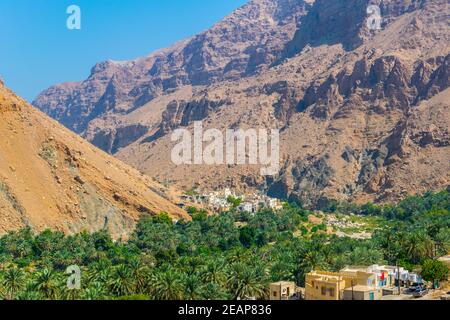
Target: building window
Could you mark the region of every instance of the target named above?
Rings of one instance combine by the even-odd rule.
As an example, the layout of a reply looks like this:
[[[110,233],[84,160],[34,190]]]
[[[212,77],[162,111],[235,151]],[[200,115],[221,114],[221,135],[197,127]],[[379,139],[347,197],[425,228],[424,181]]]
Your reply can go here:
[[[326,287],[323,287],[322,285],[321,290],[322,295],[324,295],[325,297],[326,293]]]
[[[277,297],[277,292],[275,290],[273,293],[274,298],[275,297]]]
[[[330,288],[329,291],[331,297],[334,297],[335,293],[335,289],[334,288]]]

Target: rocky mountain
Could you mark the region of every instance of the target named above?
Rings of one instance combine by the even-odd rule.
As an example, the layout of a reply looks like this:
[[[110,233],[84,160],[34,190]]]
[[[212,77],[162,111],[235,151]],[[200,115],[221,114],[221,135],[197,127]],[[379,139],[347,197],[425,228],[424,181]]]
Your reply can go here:
[[[172,47],[131,62],[104,62],[94,67],[89,78],[83,82],[58,85],[43,92],[33,104],[101,148],[145,172],[151,172],[184,188],[198,184],[203,188],[233,187],[244,191],[263,190],[274,196],[300,198],[307,203],[323,203],[330,199],[361,201],[391,201],[406,194],[445,187],[450,181],[449,111],[450,9],[448,0],[253,0],[205,32]],[[281,130],[281,171],[276,177],[260,176],[258,166],[175,166],[169,158],[173,144],[169,135],[176,127],[192,128],[193,121],[202,120],[205,128],[277,128]],[[368,28],[367,21],[371,18],[367,11],[368,5],[378,5],[382,18],[379,29]]]
[[[174,205],[165,198],[160,185],[141,173],[91,145],[18,97],[0,83],[0,160],[0,234],[28,226],[37,232],[49,228],[69,233],[107,229],[116,239],[127,235],[134,227],[136,222],[141,216],[154,214],[163,211],[170,213],[173,218],[187,217],[186,213]]]
[[[98,64],[92,68],[90,77],[81,83],[67,83],[49,88],[37,97],[33,104],[70,129],[85,136],[103,149],[113,153],[147,133],[152,124],[147,121],[137,122],[133,120],[127,121],[132,111],[146,109],[146,104],[186,86],[199,88],[223,81],[234,81],[257,72],[273,62],[284,48],[285,44],[293,37],[297,18],[306,12],[307,2],[295,0],[262,0],[251,2],[205,32],[185,41],[179,43],[168,49],[155,52],[147,57],[127,62],[106,61]]]

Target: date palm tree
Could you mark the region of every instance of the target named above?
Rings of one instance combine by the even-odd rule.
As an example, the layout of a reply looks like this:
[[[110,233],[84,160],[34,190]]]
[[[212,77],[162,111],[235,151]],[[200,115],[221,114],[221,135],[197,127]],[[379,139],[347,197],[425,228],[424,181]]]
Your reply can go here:
[[[97,262],[93,263],[90,267],[88,272],[87,277],[88,282],[97,282],[106,283],[109,278],[111,271],[111,262],[108,260],[102,259]]]
[[[63,295],[63,299],[66,300],[76,300],[80,299],[81,295],[81,290],[79,289],[70,289],[65,285],[63,285],[62,289]]]
[[[135,286],[130,268],[124,265],[120,265],[114,268],[108,283],[111,291],[114,295],[119,296],[123,296],[132,294]]]
[[[250,267],[241,263],[235,263],[231,268],[231,272],[228,279],[228,287],[232,295],[234,300],[239,299],[244,299],[261,298],[265,295],[266,283],[267,281],[265,276],[264,269],[260,267]]]
[[[81,294],[81,299],[86,300],[102,300],[107,295],[105,291],[105,285],[102,283],[96,282],[92,282],[89,286],[89,287],[84,290]]]
[[[163,300],[178,300],[182,299],[183,295],[183,287],[182,280],[180,276],[177,272],[170,268],[163,272],[158,272],[153,276],[152,281],[152,285],[154,294],[156,299]]]
[[[215,283],[219,285],[221,285],[225,284],[226,280],[226,274],[224,270],[224,264],[223,260],[217,260],[219,261],[214,260],[205,265],[202,269],[201,274],[201,278],[204,283]]]
[[[184,287],[184,299],[189,300],[197,300],[202,299],[203,289],[203,284],[198,275],[192,274],[194,275],[187,275],[184,279],[183,283]]]
[[[36,291],[40,293],[43,298],[49,300],[54,300],[58,298],[59,294],[59,279],[53,269],[46,268],[37,273],[34,282],[34,287]]]
[[[310,272],[310,271],[324,267],[325,263],[323,256],[320,251],[312,250],[311,251],[307,251],[303,256],[300,263],[301,268],[303,269],[305,273]]]
[[[448,252],[450,251],[450,228],[442,228],[437,234],[435,238],[436,248],[436,252],[434,253],[439,256],[444,255]]]
[[[406,234],[402,240],[402,245],[405,251],[408,256],[412,261],[412,262],[417,263],[424,258],[432,258],[434,251],[434,243],[432,239],[424,232],[420,231],[413,231]]]
[[[137,294],[144,293],[147,287],[148,279],[149,281],[150,272],[149,268],[145,265],[138,259],[133,259],[129,262],[128,267],[130,271],[130,277],[134,284],[133,293]]]
[[[18,292],[24,288],[25,284],[25,274],[20,268],[14,267],[15,268],[10,268],[5,271],[1,280],[1,284],[4,290],[5,299],[10,300],[15,300]]]

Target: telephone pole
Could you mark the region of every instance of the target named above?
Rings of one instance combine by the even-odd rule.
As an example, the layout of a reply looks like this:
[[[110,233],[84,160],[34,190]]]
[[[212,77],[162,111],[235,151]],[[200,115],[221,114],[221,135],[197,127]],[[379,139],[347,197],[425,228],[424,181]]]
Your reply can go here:
[[[352,300],[354,300],[354,281],[352,278],[351,282],[352,288]]]

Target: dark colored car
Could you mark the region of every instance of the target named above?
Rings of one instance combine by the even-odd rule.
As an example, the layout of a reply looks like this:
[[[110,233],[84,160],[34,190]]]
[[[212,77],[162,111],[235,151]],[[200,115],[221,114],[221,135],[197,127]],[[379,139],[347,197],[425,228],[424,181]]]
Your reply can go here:
[[[416,298],[422,297],[426,295],[429,291],[426,287],[417,287],[417,289],[413,292],[413,296]]]
[[[406,291],[406,293],[410,293],[411,294],[415,292],[418,288],[417,286],[410,286]]]

